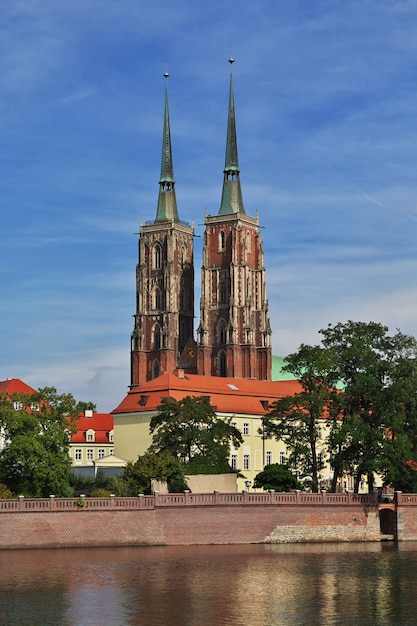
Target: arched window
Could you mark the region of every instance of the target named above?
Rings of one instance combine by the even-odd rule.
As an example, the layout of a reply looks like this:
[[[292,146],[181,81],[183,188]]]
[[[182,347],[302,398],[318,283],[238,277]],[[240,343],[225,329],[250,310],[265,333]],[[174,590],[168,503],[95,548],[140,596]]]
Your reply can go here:
[[[154,349],[159,350],[161,347],[161,330],[159,325],[157,323],[154,328]]]
[[[219,354],[219,376],[224,377],[226,377],[227,373],[226,360],[226,355],[225,351],[222,350]]]
[[[159,244],[156,244],[154,248],[154,268],[157,269],[161,269],[161,256],[162,256],[161,252],[161,248]]]
[[[226,283],[225,281],[221,281],[219,285],[219,302],[222,303],[226,303],[227,299],[227,292]]]
[[[221,320],[219,324],[219,343],[224,344],[226,344],[227,337],[227,333],[226,324],[224,320]]]
[[[226,245],[226,236],[224,231],[220,231],[219,234],[219,251],[225,251]]]
[[[156,287],[154,293],[154,309],[159,310],[161,307],[161,292],[159,288],[160,287]]]
[[[154,360],[154,361],[152,365],[152,377],[153,379],[158,377],[160,372],[160,364],[158,360]]]

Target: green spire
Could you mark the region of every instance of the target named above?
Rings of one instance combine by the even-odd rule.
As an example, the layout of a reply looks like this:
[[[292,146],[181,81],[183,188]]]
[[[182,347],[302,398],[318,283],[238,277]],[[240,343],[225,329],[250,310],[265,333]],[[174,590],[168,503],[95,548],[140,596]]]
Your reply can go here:
[[[238,164],[238,156],[235,115],[233,85],[232,72],[232,65],[235,59],[229,58],[230,68],[230,82],[229,103],[226,150],[222,199],[219,214],[241,213],[245,213],[240,183],[240,172]]]
[[[159,183],[159,194],[157,212],[155,222],[168,220],[179,221],[175,191],[175,184],[173,168],[170,130],[168,100],[168,75],[167,71],[164,75],[166,79],[164,122],[162,144],[161,173]]]

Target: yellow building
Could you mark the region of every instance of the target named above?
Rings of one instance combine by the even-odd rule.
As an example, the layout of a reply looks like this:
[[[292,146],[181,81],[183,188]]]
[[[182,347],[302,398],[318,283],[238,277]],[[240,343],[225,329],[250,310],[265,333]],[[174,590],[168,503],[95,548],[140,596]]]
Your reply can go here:
[[[232,468],[240,471],[244,477],[238,480],[238,490],[252,487],[255,476],[268,464],[275,463],[286,464],[288,456],[287,451],[283,442],[265,438],[262,434],[262,419],[273,402],[287,395],[292,395],[302,389],[296,380],[278,381],[260,381],[220,377],[214,377],[185,374],[183,370],[177,370],[172,373],[166,373],[138,387],[131,389],[125,398],[113,412],[114,424],[114,451],[117,456],[129,460],[134,461],[147,450],[152,440],[149,430],[149,425],[164,397],[172,397],[179,400],[187,396],[208,397],[218,416],[234,425],[242,433],[243,443],[239,448],[231,450],[230,461]],[[328,466],[324,465],[322,479],[330,477]],[[323,440],[327,425],[323,419]]]

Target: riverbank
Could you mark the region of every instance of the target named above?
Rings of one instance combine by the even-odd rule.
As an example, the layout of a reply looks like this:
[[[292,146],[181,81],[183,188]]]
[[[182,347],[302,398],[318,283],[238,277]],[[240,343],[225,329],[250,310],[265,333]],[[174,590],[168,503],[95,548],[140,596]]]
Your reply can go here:
[[[113,496],[106,498],[60,498],[0,500],[0,522],[1,526],[0,549],[81,547],[143,545],[197,545],[220,544],[373,541],[381,541],[379,512],[376,494],[320,494],[267,492],[263,493],[215,493],[208,494],[170,494],[124,498]]]

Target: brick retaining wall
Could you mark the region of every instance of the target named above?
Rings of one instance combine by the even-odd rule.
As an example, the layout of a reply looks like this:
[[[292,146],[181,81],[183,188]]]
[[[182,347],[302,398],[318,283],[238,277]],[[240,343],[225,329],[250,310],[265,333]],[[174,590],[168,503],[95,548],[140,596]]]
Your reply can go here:
[[[377,500],[374,494],[359,497],[352,494],[277,494],[273,493],[193,494],[186,493],[126,498],[86,498],[84,507],[77,507],[77,499],[60,499],[24,500],[0,500],[0,548],[108,546],[121,545],[166,545],[264,543],[323,541],[380,541],[380,532]]]

